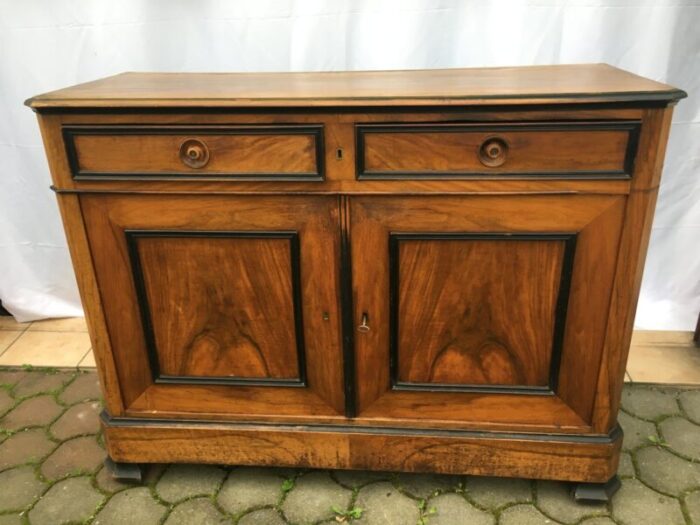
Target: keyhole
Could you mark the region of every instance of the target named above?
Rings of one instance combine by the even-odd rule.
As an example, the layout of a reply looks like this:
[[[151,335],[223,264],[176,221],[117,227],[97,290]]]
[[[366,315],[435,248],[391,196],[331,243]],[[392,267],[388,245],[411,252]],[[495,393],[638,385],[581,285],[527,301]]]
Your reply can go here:
[[[341,160],[343,159],[343,149],[341,148],[337,148],[336,151],[336,160],[340,161]]]

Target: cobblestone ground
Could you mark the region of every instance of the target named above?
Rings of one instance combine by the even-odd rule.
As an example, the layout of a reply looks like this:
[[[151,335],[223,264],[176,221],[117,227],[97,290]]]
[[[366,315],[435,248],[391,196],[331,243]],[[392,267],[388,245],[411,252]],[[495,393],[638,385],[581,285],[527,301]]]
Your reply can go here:
[[[151,465],[142,485],[130,485],[113,481],[101,466],[105,455],[97,417],[101,408],[96,374],[73,371],[0,369],[0,525],[17,524],[48,525],[85,523],[142,525],[159,524],[225,524],[256,525],[342,523],[408,525],[471,525],[604,524],[653,525],[700,524],[700,391],[635,385],[625,389],[620,421],[625,431],[624,451],[620,468],[622,488],[609,505],[577,505],[570,500],[566,483],[454,476],[416,475],[385,473],[179,465]]]

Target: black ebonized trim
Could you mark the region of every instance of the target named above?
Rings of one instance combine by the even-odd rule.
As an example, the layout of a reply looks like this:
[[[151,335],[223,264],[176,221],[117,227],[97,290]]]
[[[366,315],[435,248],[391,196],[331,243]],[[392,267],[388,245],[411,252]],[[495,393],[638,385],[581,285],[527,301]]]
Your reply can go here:
[[[152,427],[167,426],[176,427],[181,425],[206,427],[210,426],[227,427],[232,431],[247,430],[253,431],[268,428],[273,431],[286,432],[321,432],[351,434],[398,435],[429,437],[446,437],[476,439],[496,439],[543,442],[556,442],[582,444],[612,444],[623,438],[622,430],[618,423],[608,434],[574,434],[552,433],[508,432],[481,430],[449,429],[357,425],[312,423],[291,425],[266,421],[247,422],[197,419],[174,419],[154,418],[112,417],[104,409],[101,414],[101,420],[108,427]]]
[[[466,122],[420,123],[407,123],[355,124],[356,162],[356,180],[459,180],[481,178],[493,179],[504,178],[545,179],[579,179],[588,180],[611,179],[630,179],[633,172],[633,165],[636,154],[641,121],[633,120],[607,121],[571,121],[554,122],[480,123]],[[412,133],[425,132],[438,133],[461,132],[484,132],[488,133],[509,132],[530,132],[532,131],[557,132],[578,131],[628,131],[628,140],[622,169],[614,171],[594,170],[582,170],[555,172],[539,171],[514,171],[470,170],[461,172],[451,171],[402,171],[398,170],[376,171],[367,171],[365,165],[365,135],[373,133]]]
[[[459,113],[463,114],[491,112],[520,112],[590,110],[659,109],[676,105],[681,98],[662,100],[643,100],[629,99],[617,101],[577,102],[567,102],[508,104],[499,103],[472,105],[466,100],[464,104],[440,105],[418,105],[412,104],[393,106],[371,105],[343,106],[338,105],[318,106],[268,106],[252,107],[208,106],[175,106],[89,107],[56,107],[30,108],[38,114],[131,115],[196,114],[200,115],[221,114],[239,115],[280,114],[364,114],[368,113],[385,114],[408,113]]]
[[[299,234],[295,231],[210,231],[188,230],[148,230],[124,229],[136,294],[136,298],[141,316],[149,362],[154,383],[159,384],[188,384],[299,387],[307,387],[301,292]],[[194,237],[213,239],[251,238],[256,239],[288,239],[290,246],[290,268],[292,280],[292,292],[299,377],[290,379],[268,378],[178,376],[161,374],[155,337],[152,324],[151,313],[138,248],[138,238],[165,238],[190,238]]]
[[[356,372],[355,368],[353,302],[351,258],[350,230],[350,199],[346,196],[340,196],[339,200],[341,237],[340,272],[342,327],[344,391],[345,401],[345,417],[356,417]]]
[[[561,232],[524,233],[472,232],[449,233],[445,232],[417,233],[402,233],[390,232],[389,237],[389,267],[390,287],[389,294],[390,316],[390,381],[392,390],[405,391],[434,392],[501,393],[507,394],[555,395],[557,389],[563,346],[564,334],[577,235],[575,233]],[[474,385],[410,382],[403,382],[398,379],[399,341],[399,294],[400,290],[399,275],[400,266],[399,253],[399,242],[412,240],[441,240],[445,241],[464,240],[535,241],[564,241],[564,246],[560,282],[555,310],[555,317],[552,341],[550,368],[547,386],[491,385]]]
[[[138,125],[134,124],[122,125],[84,125],[63,125],[62,130],[70,171],[73,179],[77,181],[86,180],[204,180],[278,181],[282,182],[297,181],[325,181],[324,127],[322,124],[314,125],[298,125],[294,124],[276,125]],[[75,135],[181,135],[179,134],[194,135],[309,135],[314,136],[316,172],[301,173],[207,173],[205,169],[201,171],[161,173],[121,172],[93,172],[81,170],[74,139]]]

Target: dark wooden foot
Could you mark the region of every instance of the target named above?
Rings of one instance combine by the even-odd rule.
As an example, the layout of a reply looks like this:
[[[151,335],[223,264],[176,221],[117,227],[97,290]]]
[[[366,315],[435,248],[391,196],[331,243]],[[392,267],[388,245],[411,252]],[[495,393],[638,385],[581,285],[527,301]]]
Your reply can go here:
[[[620,478],[616,475],[604,483],[579,483],[574,485],[572,493],[573,497],[576,502],[608,502],[619,489],[621,485]]]
[[[114,462],[111,458],[107,457],[104,462],[105,467],[110,473],[113,478],[120,481],[142,482],[143,470],[139,464],[131,463]]]

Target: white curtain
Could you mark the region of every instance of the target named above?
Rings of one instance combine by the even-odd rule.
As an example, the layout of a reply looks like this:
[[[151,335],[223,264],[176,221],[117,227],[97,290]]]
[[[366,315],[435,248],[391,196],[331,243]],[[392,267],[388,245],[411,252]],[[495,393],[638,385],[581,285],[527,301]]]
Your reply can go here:
[[[696,2],[679,0],[470,1],[444,0],[350,1],[274,0],[231,1],[201,0],[0,0],[0,300],[21,321],[82,313],[54,196],[49,190],[50,178],[34,114],[21,103],[29,96],[124,71],[288,71],[432,68],[603,62],[685,89],[690,95],[676,109],[637,317],[637,327],[648,329],[693,329],[700,307],[700,8]]]

